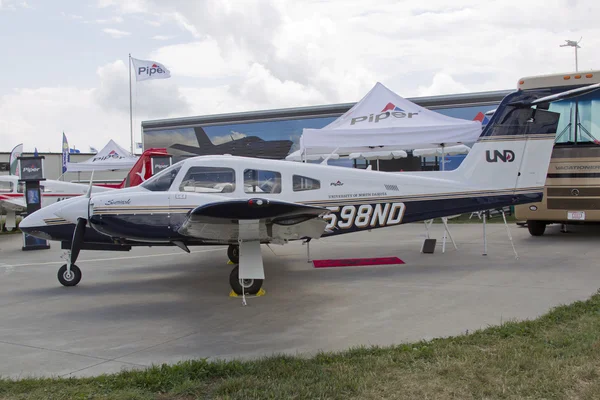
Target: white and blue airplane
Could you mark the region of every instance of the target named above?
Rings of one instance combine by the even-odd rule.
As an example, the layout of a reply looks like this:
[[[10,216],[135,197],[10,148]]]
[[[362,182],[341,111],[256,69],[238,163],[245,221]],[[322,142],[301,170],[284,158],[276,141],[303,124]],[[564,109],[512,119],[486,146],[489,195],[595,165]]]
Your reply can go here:
[[[58,271],[58,279],[65,286],[76,286],[83,275],[75,264],[80,250],[129,250],[133,246],[177,246],[189,252],[188,246],[205,245],[228,245],[228,257],[236,264],[230,275],[230,285],[237,294],[256,294],[265,279],[260,244],[283,244],[295,240],[307,240],[494,208],[541,201],[560,114],[547,111],[550,102],[561,98],[515,92],[505,98],[461,165],[456,170],[392,173],[315,164],[230,156],[199,156],[180,161],[136,187],[101,193],[92,193],[51,205],[33,213],[21,222],[20,228],[28,234],[50,240],[61,241],[64,249],[70,249],[70,260]],[[580,88],[577,93],[567,92],[569,96],[585,91]]]

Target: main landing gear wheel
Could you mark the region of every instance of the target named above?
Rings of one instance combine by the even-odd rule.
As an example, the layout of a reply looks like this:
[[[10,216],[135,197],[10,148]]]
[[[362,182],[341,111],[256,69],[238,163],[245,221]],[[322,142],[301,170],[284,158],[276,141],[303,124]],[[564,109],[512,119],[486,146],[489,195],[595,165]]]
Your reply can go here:
[[[72,265],[69,272],[67,269],[67,263],[59,269],[58,274],[58,279],[61,284],[65,286],[76,286],[80,281],[82,277],[82,273],[80,269],[76,265]]]
[[[239,246],[235,245],[229,245],[227,252],[227,254],[230,260],[233,264],[239,264]]]
[[[262,287],[263,281],[262,279],[247,279],[239,280],[239,266],[237,266],[231,270],[229,281],[232,289],[237,295],[242,295],[242,291],[246,294],[250,295],[254,295],[258,293]]]

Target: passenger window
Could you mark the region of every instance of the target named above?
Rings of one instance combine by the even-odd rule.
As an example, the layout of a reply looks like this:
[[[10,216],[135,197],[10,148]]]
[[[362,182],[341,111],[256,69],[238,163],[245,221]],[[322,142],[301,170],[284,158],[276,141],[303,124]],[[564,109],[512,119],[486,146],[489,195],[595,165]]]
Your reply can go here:
[[[293,191],[302,191],[315,190],[320,189],[320,181],[312,178],[297,175],[293,175]]]
[[[191,167],[187,172],[181,183],[179,190],[185,192],[208,193],[232,193],[235,189],[235,172],[232,168],[216,167],[205,167],[199,166],[197,167]]]
[[[271,171],[248,169],[244,171],[244,189],[246,193],[269,193],[274,194],[281,193],[281,175],[279,172]]]
[[[23,182],[19,182],[17,186],[17,193],[24,193],[25,189],[25,183]]]

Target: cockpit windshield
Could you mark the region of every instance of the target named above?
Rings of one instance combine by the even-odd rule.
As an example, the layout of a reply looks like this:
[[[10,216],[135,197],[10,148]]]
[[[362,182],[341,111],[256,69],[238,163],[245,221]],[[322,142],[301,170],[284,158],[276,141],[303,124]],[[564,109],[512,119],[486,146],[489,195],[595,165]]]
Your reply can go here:
[[[143,183],[140,186],[148,190],[153,191],[168,191],[181,168],[183,164],[183,160],[179,162],[174,164],[168,168],[153,176]]]

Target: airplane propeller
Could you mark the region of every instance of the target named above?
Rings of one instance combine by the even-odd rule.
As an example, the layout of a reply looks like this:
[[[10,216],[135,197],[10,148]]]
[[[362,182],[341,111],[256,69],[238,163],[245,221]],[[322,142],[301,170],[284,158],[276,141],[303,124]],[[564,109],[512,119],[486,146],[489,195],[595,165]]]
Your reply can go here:
[[[77,259],[80,252],[84,237],[87,223],[87,219],[79,218],[75,227],[71,245],[71,252],[70,259],[71,265],[74,265]]]
[[[77,220],[76,226],[74,230],[71,246],[71,250],[70,261],[72,267],[77,259],[80,252],[84,237],[87,224],[87,218],[79,217]],[[89,186],[84,198],[90,199],[92,194],[93,186],[93,181],[94,171],[92,170]],[[89,199],[88,202],[89,205]]]

